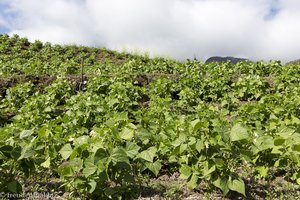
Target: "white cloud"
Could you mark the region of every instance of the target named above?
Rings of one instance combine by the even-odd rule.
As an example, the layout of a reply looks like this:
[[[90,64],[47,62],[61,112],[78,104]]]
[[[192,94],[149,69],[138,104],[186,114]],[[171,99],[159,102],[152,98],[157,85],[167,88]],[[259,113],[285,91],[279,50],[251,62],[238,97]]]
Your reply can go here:
[[[118,49],[122,48],[148,50],[154,54],[168,55],[180,59],[191,58],[195,55],[199,59],[203,60],[210,56],[218,55],[225,56],[225,55],[246,57],[254,60],[265,59],[279,59],[286,61],[299,58],[297,54],[300,50],[300,27],[296,25],[300,20],[300,0],[169,0],[47,0],[3,0],[17,16],[6,20],[13,32],[29,38],[56,43],[73,43],[97,46],[104,46],[109,48]],[[280,10],[277,14],[270,12]]]

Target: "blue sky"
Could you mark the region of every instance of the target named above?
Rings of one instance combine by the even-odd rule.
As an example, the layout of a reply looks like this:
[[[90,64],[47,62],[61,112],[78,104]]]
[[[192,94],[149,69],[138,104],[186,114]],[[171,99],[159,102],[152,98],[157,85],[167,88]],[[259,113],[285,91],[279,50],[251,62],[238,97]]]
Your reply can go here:
[[[270,20],[274,18],[280,11],[279,3],[278,0],[274,0],[274,1],[270,3],[269,10],[269,11],[265,17],[266,20]]]
[[[0,13],[1,19],[2,17],[4,21],[5,17],[5,12],[4,12],[7,8],[7,6],[5,4],[1,3],[0,4]],[[9,31],[9,29],[1,23],[1,20],[0,23],[0,33],[8,33]]]
[[[8,33],[9,31],[9,29],[5,28],[7,27],[1,26],[0,27],[0,33]]]
[[[0,33],[18,34],[31,40],[49,41],[53,43],[66,44],[80,44],[94,46],[100,46],[118,50],[133,50],[146,51],[153,55],[164,55],[180,59],[192,58],[195,56],[201,60],[217,55],[224,56],[236,56],[259,60],[279,59],[285,61],[298,58],[300,49],[300,43],[294,42],[300,40],[300,27],[295,25],[300,22],[300,0],[294,0],[183,0],[72,0],[0,0]],[[7,8],[15,11],[10,13]]]

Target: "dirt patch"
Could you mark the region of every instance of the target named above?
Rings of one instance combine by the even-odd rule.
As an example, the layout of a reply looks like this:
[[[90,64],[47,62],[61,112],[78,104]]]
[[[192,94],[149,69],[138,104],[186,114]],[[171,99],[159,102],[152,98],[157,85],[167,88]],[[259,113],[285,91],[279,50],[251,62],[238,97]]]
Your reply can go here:
[[[175,74],[156,73],[155,73],[145,73],[143,74],[137,75],[135,79],[133,80],[133,84],[139,86],[145,86],[152,82],[153,81],[160,78],[168,78],[177,81],[179,81],[179,75]]]
[[[299,199],[300,195],[300,188],[293,183],[289,182],[283,177],[277,177],[273,180],[268,181],[256,180],[252,177],[244,180],[246,189],[246,197],[236,192],[229,192],[225,198],[221,191],[208,185],[204,182],[201,182],[195,190],[188,189],[186,180],[181,179],[178,172],[173,174],[172,176],[164,175],[154,179],[150,179],[142,190],[140,196],[137,200],[150,200],[156,199],[160,200],[167,199],[178,199],[191,200],[210,199],[229,200],[233,199],[252,200],[275,199]]]
[[[89,77],[85,75],[82,76],[78,75],[70,75],[66,76],[66,79],[71,82],[74,86],[76,91],[82,90],[85,89],[86,86],[88,81]]]
[[[43,76],[29,75],[31,74],[27,75],[22,79],[18,82],[21,83],[27,82],[31,82],[36,86],[40,87],[44,86],[49,85],[56,79],[56,77],[48,76],[47,75]]]
[[[57,79],[58,78],[54,76],[50,76],[46,75],[40,76],[29,74],[27,75],[16,75],[6,78],[0,77],[0,100],[5,98],[7,89],[13,87],[18,84],[23,83],[30,82],[34,84],[36,88],[40,91],[43,91],[44,87],[50,85],[53,81]],[[67,74],[66,79],[72,83],[77,91],[83,89],[87,83],[89,77],[84,75],[85,76],[77,75],[68,75]]]
[[[176,172],[172,174],[166,174],[159,176],[156,178],[140,177],[139,184],[133,185],[134,189],[129,187],[128,192],[135,192],[127,195],[125,199],[146,200],[182,199],[185,200],[208,200],[212,199],[221,200],[239,200],[237,199],[246,200],[280,199],[300,199],[300,187],[294,183],[288,181],[284,176],[280,176],[268,181],[264,180],[257,180],[254,176],[243,179],[246,187],[246,197],[236,192],[229,192],[226,196],[219,190],[203,181],[200,182],[196,188],[192,190],[188,188],[186,179],[180,178],[180,173]],[[38,192],[43,193],[43,192],[47,193],[48,192],[54,195],[56,199],[72,199],[72,194],[67,192],[62,185],[66,182],[61,182],[58,178],[52,177],[51,172],[46,172],[43,174],[45,178],[37,178],[37,177],[25,180],[24,184],[26,193]],[[83,200],[88,198],[79,192],[74,194],[74,198],[80,196]]]
[[[4,98],[6,95],[6,90],[9,88],[14,86],[19,83],[19,79],[15,77],[10,77],[12,78],[0,78],[0,100]]]
[[[85,75],[81,76],[82,75],[67,75],[66,78],[68,81],[73,82],[81,82],[88,81],[89,77],[90,76]]]
[[[140,75],[136,77],[133,81],[133,84],[139,86],[143,87],[144,86],[148,85],[150,80],[149,79],[147,75],[143,74],[144,75]]]
[[[56,78],[57,77],[45,76],[39,76],[28,74],[30,75],[15,75],[8,78],[1,78],[0,76],[0,99],[3,99],[6,95],[6,90],[20,83],[32,82],[35,86],[41,87],[43,85],[48,85],[52,83]]]
[[[39,75],[41,76],[30,74],[26,74],[28,75],[16,75],[9,77],[0,77],[0,100],[6,97],[6,90],[20,83],[32,82],[40,91],[44,91],[43,90],[44,87],[49,85],[58,77],[46,75]],[[179,80],[179,75],[170,74],[158,73],[144,73],[146,74],[137,75],[133,80],[133,84],[135,85],[142,86],[146,86],[151,82],[156,79],[161,78],[163,77],[172,79]],[[66,75],[67,76],[65,78],[69,81],[73,83],[76,91],[84,89],[91,75]],[[121,58],[122,62],[126,62],[123,58],[122,60]],[[118,61],[120,65],[120,60]]]
[[[4,124],[8,124],[12,122],[12,119],[15,115],[15,113],[10,112],[8,113],[0,113],[0,126],[3,126]]]
[[[7,81],[6,81],[2,79],[0,79],[0,99],[4,98],[4,97],[6,93],[6,89],[8,88]]]
[[[114,52],[106,51],[101,51],[97,54],[96,61],[102,63],[109,61],[112,62],[112,63],[117,65],[121,65],[128,61],[129,59],[129,55],[125,54],[124,56],[120,55],[118,55]]]

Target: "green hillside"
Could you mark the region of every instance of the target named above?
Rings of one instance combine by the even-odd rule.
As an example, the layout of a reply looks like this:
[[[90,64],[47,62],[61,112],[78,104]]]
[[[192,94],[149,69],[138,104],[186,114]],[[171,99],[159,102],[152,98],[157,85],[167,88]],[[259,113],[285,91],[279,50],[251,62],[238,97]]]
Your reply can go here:
[[[298,60],[294,60],[287,63],[287,65],[299,65],[300,63],[300,59],[296,59]]]
[[[13,193],[46,192],[67,199],[147,199],[146,197],[161,197],[167,199],[219,199],[296,199],[300,197],[300,64],[284,65],[276,61],[266,63],[262,62],[216,63],[205,64],[196,60],[181,62],[174,60],[121,53],[105,49],[80,46],[62,46],[38,42],[30,43],[27,39],[14,36],[0,35],[0,189],[4,194]]]

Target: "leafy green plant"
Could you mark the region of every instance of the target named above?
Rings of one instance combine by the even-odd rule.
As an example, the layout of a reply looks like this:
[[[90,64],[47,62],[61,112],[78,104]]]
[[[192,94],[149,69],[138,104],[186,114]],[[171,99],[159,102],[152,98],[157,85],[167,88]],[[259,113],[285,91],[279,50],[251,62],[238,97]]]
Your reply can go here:
[[[249,193],[246,189],[247,180],[253,177],[258,181],[271,181],[278,176],[282,176],[292,184],[300,184],[299,166],[300,150],[300,97],[299,82],[300,66],[296,64],[292,65],[282,65],[278,61],[250,63],[239,63],[235,65],[228,63],[219,63],[204,64],[195,60],[183,62],[162,58],[151,58],[137,55],[120,54],[103,49],[45,44],[39,42],[31,43],[17,36],[0,35],[0,85],[5,92],[0,104],[0,186],[4,192],[20,193],[25,191],[27,180],[37,179],[46,172],[54,179],[61,183],[60,188],[77,196],[108,199],[136,198],[142,186],[141,179],[155,178],[165,174],[179,173],[191,190],[198,189],[200,182],[204,183],[213,191],[221,191],[225,197],[236,193],[248,197]],[[81,79],[79,67],[84,56],[85,78],[85,90],[76,89],[76,81]],[[26,81],[23,76],[39,78],[37,82]],[[44,81],[43,77],[51,77],[51,81]],[[140,84],[137,77],[145,78]],[[17,85],[10,85],[7,81],[13,81]],[[181,188],[173,188],[175,194]],[[172,196],[171,191],[165,196]]]

